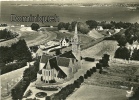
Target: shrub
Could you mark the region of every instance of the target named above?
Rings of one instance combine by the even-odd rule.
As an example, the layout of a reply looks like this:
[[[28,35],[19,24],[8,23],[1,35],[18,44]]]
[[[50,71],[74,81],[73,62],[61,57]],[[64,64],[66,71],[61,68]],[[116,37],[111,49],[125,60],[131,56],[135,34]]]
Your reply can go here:
[[[44,99],[47,100],[51,100],[50,96],[48,96]]]
[[[91,74],[93,74],[93,68],[90,69]]]
[[[96,67],[93,67],[93,72],[96,72]]]
[[[87,79],[88,78],[87,74],[84,74],[84,78]]]
[[[56,83],[56,81],[54,80],[50,80],[49,83]]]
[[[35,87],[38,89],[48,91],[57,91],[59,89],[55,87]]]
[[[97,63],[96,65],[96,69],[102,69],[102,65],[103,67],[102,63]]]
[[[84,78],[85,77],[81,76],[79,78],[82,84],[83,81],[84,83]]]
[[[91,76],[91,72],[89,70],[86,72],[87,76],[91,77],[89,76]]]

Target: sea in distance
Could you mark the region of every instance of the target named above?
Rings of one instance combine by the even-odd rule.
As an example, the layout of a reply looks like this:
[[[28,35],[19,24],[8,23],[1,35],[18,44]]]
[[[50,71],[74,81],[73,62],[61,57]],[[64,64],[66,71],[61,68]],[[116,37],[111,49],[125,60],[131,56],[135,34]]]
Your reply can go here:
[[[33,23],[29,22],[11,22],[11,14],[14,14],[20,16],[27,16],[31,14],[35,16],[35,15],[39,14],[41,16],[52,16],[56,14],[60,18],[60,22],[68,22],[77,21],[84,22],[88,20],[105,21],[116,21],[129,22],[133,23],[138,22],[139,24],[139,10],[130,10],[126,7],[108,6],[96,6],[92,7],[74,6],[56,6],[32,5],[29,3],[23,4],[22,6],[22,2],[18,2],[18,5],[16,1],[10,2],[8,2],[4,1],[6,2],[1,2],[1,14],[0,23],[6,23],[12,25],[21,24],[30,25]],[[57,22],[53,22],[55,23],[49,22],[45,22],[44,25],[56,25],[59,23]],[[40,24],[42,24],[41,22]]]

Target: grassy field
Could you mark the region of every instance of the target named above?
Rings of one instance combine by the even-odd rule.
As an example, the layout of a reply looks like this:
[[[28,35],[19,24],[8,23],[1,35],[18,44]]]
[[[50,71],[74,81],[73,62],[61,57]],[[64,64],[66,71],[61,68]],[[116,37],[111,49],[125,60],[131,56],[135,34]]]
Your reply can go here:
[[[82,52],[82,56],[86,56],[100,58],[104,55],[103,54],[107,53],[111,55],[113,58],[116,48],[117,50],[117,42],[115,41],[109,40],[105,40],[101,42],[83,51]]]
[[[82,85],[79,89],[67,98],[67,100],[127,100],[125,94],[126,96],[126,91],[121,89],[116,89],[107,87],[103,87],[90,85]]]
[[[22,78],[23,72],[27,67],[26,65],[26,67],[19,69],[18,69],[14,71],[12,71],[8,73],[4,74],[0,76],[1,80],[1,88],[2,86],[1,91],[2,99],[4,97],[7,92],[7,87],[8,85],[8,90],[9,92],[11,88],[12,90],[13,85],[14,87],[16,83]]]
[[[104,37],[105,36],[101,33],[100,33],[94,29],[93,29],[87,34],[93,38],[97,39],[100,38]]]

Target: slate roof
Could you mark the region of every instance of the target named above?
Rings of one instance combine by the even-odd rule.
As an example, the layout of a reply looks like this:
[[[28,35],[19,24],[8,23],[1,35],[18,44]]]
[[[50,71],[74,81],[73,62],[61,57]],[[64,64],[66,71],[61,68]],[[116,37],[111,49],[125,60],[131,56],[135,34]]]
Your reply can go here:
[[[62,57],[71,58],[75,58],[75,59],[77,58],[73,55],[72,51],[69,51],[64,53],[58,56]]]
[[[67,41],[65,42],[69,42],[69,39],[66,38],[65,40]]]
[[[52,56],[48,55],[44,54],[46,55],[42,55],[40,63],[47,63],[50,58],[52,58]]]
[[[70,59],[63,57],[57,57],[57,63],[59,66],[68,67],[69,67]]]
[[[52,70],[53,68],[57,70],[58,74],[58,76],[56,77],[60,78],[64,78],[68,76],[59,68],[57,61],[57,59],[58,58],[54,57],[48,60],[50,61],[46,63],[44,67],[45,70],[46,68],[47,63],[48,63],[51,65],[49,66]]]
[[[60,70],[57,76],[59,78],[66,78],[68,76],[61,70]]]

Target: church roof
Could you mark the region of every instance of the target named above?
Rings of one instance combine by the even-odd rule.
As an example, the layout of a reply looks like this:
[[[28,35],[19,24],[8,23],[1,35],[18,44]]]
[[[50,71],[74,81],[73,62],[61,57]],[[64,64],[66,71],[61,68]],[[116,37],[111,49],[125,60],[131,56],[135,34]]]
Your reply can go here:
[[[73,55],[72,51],[67,51],[69,52],[65,52],[65,53],[58,56],[62,57],[71,58],[75,58],[75,59],[77,58]]]
[[[47,63],[50,58],[52,58],[52,56],[48,55],[44,54],[46,55],[42,55],[41,60],[40,62],[43,63]]]
[[[49,61],[44,64],[46,65],[42,68],[47,69],[56,69],[56,70],[58,73],[58,78],[64,78],[68,76],[59,68],[58,63],[61,65],[62,64],[61,60],[65,60],[60,58],[59,57],[58,62],[56,57],[55,57],[48,59]],[[66,65],[67,61],[67,59],[65,64],[63,61],[63,65]]]
[[[60,78],[66,78],[67,76],[61,69],[58,73],[57,77]]]
[[[63,57],[57,57],[57,62],[59,66],[68,67],[69,67],[70,59]]]

